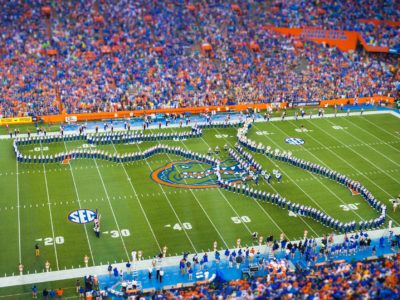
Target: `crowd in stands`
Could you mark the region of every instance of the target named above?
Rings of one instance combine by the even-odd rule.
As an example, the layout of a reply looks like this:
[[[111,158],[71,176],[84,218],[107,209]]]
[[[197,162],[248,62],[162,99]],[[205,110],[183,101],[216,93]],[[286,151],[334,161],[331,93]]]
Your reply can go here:
[[[326,0],[322,1],[318,0],[311,1],[301,0],[289,0],[287,1],[273,1],[272,8],[266,11],[266,15],[269,19],[271,24],[278,27],[315,27],[323,29],[342,30],[346,30],[353,31],[355,27],[355,22],[361,19],[371,20],[372,19],[390,21],[398,21],[400,17],[399,3],[394,0],[366,0],[362,1],[358,0],[341,1],[335,0]]]
[[[216,299],[334,299],[398,299],[400,296],[399,281],[400,263],[399,255],[397,258],[365,262],[334,264],[328,265],[321,269],[315,268],[294,272],[289,272],[244,280],[236,280],[228,282],[216,283],[206,286],[199,286],[190,290],[176,290],[164,293],[166,294],[159,297],[174,297],[182,299],[194,299],[212,297]]]
[[[337,30],[358,31],[369,45],[376,46],[380,46],[400,49],[400,6],[398,1],[390,0],[371,0],[361,1],[357,0],[347,1],[306,1],[291,0],[287,1],[277,1],[272,6],[260,13],[261,17],[265,18],[270,25],[278,27],[295,27],[302,28],[311,27],[328,30]],[[364,23],[363,20],[374,20],[381,24]]]
[[[368,23],[360,23],[358,27],[362,37],[367,44],[373,46],[387,47],[391,49],[395,49],[400,51],[400,26],[394,26],[383,22],[378,24]]]
[[[400,295],[400,236],[389,231],[389,236],[383,236],[372,242],[367,232],[357,232],[335,241],[333,234],[317,240],[304,236],[303,240],[296,242],[288,241],[283,234],[277,240],[271,235],[266,238],[266,249],[261,252],[257,246],[246,247],[222,251],[216,250],[210,259],[207,254],[190,254],[185,252],[176,267],[165,268],[166,273],[173,272],[177,282],[186,282],[181,278],[185,278],[190,282],[196,284],[178,288],[169,284],[155,292],[147,291],[141,296],[150,296],[154,299],[372,299],[398,299]],[[224,279],[228,269],[243,271],[240,279],[228,281]],[[115,267],[114,276],[117,281],[112,285],[119,288],[120,283],[130,279],[128,266],[125,280]],[[378,247],[380,250],[390,247],[393,255],[379,258],[375,256]],[[156,261],[154,257],[149,270],[148,280],[154,283],[159,278],[152,278]],[[135,291],[131,299],[141,295],[140,289]],[[178,274],[172,269],[179,268]],[[108,269],[111,277],[111,264]],[[369,256],[368,260],[360,260]],[[197,277],[198,273],[203,276]]]
[[[388,1],[382,6],[379,1],[284,1],[271,7],[264,1],[238,1],[239,10],[232,9],[233,1],[203,1],[192,5],[187,1],[174,1],[166,2],[153,0],[89,1],[77,0],[65,2],[52,2],[49,19],[42,10],[47,1],[0,1],[0,116],[59,114],[64,109],[69,113],[77,113],[133,109],[211,105],[220,105],[226,103],[304,101],[394,94],[395,90],[391,68],[397,64],[397,57],[384,54],[343,53],[335,49],[306,42],[300,47],[294,47],[294,40],[266,29],[263,25],[290,26],[316,26],[335,29],[348,29],[360,18],[377,18],[388,20],[400,20],[397,1]],[[398,41],[398,31],[380,34],[380,41]],[[210,45],[211,51],[201,48],[206,42]],[[365,32],[375,32],[367,26]]]
[[[160,293],[154,298],[170,297],[184,299],[195,299],[202,298],[225,299],[229,298],[238,299],[269,299],[273,298],[288,299],[366,299],[370,298],[377,299],[398,299],[400,295],[399,281],[400,277],[400,255],[391,258],[368,261],[347,263],[346,261],[332,261],[321,264],[316,264],[309,268],[298,268],[294,271],[287,268],[285,263],[278,260],[260,259],[262,268],[268,271],[266,276],[246,279],[240,279],[227,282],[216,280],[209,284],[202,284],[190,289],[176,289]],[[308,246],[300,245],[299,249],[312,247],[312,243]],[[368,245],[361,243],[360,247],[365,249]],[[255,261],[259,260],[256,255]],[[366,240],[362,238],[358,241]]]

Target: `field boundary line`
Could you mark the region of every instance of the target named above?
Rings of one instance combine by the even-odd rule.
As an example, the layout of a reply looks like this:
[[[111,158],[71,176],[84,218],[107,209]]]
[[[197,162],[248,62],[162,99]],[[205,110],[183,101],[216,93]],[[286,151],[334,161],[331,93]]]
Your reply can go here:
[[[390,110],[376,110],[372,111],[364,111],[362,115],[374,115],[389,114],[394,116],[400,119],[400,114],[394,111]],[[59,132],[53,131],[55,132],[48,132],[46,136],[61,136]],[[9,134],[0,135],[0,141],[10,139]],[[334,113],[328,113],[324,114],[324,118],[335,118]],[[278,121],[282,121],[280,116],[272,117],[269,122],[273,121],[274,122]],[[131,127],[132,131],[139,131],[143,129],[140,125],[135,127]],[[347,113],[345,112],[343,113],[337,113],[335,117],[347,117]],[[170,124],[167,128],[180,128],[181,126],[178,124]],[[350,112],[349,115],[350,117],[355,116],[360,116],[360,112]],[[295,116],[287,116],[284,120],[295,120]],[[95,129],[86,129],[85,132],[88,133],[95,133]],[[113,131],[116,132],[126,132],[128,131],[118,128]],[[155,123],[154,125],[150,125],[149,129],[157,129],[158,127]],[[22,133],[17,136],[20,138],[29,136],[26,134]],[[268,122],[261,118],[262,119],[256,119],[255,122]],[[191,127],[191,125],[187,125],[183,124],[182,128]],[[65,133],[70,134],[78,131],[68,131]],[[100,128],[98,132],[101,133],[106,132]],[[319,119],[317,116],[312,119]],[[162,130],[166,130],[165,126]],[[299,120],[303,119],[300,116]],[[198,123],[203,125],[203,122]],[[310,118],[304,118],[305,120]]]
[[[31,284],[35,284],[52,281],[80,278],[85,274],[107,275],[108,273],[107,269],[108,264],[105,265],[65,270],[47,272],[9,276],[0,278],[0,288],[7,287]],[[182,254],[177,256],[172,256],[163,258],[162,265],[164,267],[177,266],[182,258]],[[389,232],[388,228],[387,228],[377,230],[367,231],[371,239],[378,241],[378,239],[384,235],[387,236]],[[137,270],[146,270],[151,263],[152,259],[137,261]],[[346,235],[344,234],[334,235],[334,244],[343,242]],[[126,263],[117,263],[112,266],[125,270],[126,267]],[[261,247],[257,246],[255,248],[260,250],[260,253],[265,253],[267,247],[264,243]],[[393,234],[400,234],[400,227],[392,227]],[[211,262],[214,261],[214,251],[207,252]],[[322,236],[315,239],[318,243],[322,240]],[[296,240],[291,243],[297,243],[301,240]],[[237,250],[237,248],[230,248],[230,250]]]
[[[160,251],[161,253],[162,249],[152,227],[145,211],[142,205],[138,195],[132,183],[132,181],[127,172],[125,167],[124,163],[121,162],[120,164],[121,164],[127,178],[132,190],[133,191],[138,202],[141,210],[143,214],[151,232],[153,236]],[[113,142],[112,144],[114,149],[118,154],[118,152]]]
[[[80,199],[76,184],[75,177],[73,171],[73,169],[70,162],[68,163],[70,171],[70,172],[72,176],[72,180],[74,185],[76,195],[76,199],[78,203],[80,209],[82,208]],[[91,245],[88,234],[86,226],[86,224],[83,225],[84,229],[91,257],[91,259],[94,266],[95,264],[95,259],[92,250]],[[66,151],[68,151],[66,145],[65,140],[64,142],[64,146]]]
[[[55,253],[55,255],[57,270],[59,270],[59,265],[57,249],[55,239],[55,234],[53,220],[51,206],[50,196],[48,186],[47,177],[46,172],[45,163],[42,163],[44,172],[45,185],[48,203],[49,212],[50,216],[50,222],[52,233],[53,242]],[[42,155],[43,155],[42,144],[40,141],[40,146]]]
[[[93,160],[96,166],[104,191],[110,207],[111,211],[112,214],[119,233],[121,232],[116,216],[110,200],[110,198],[106,187],[102,176],[97,163],[96,159],[93,158]],[[128,262],[130,259],[130,257],[126,247],[125,242],[121,234],[119,234],[120,236],[123,247],[127,256]]]
[[[179,223],[179,224],[183,230],[194,251],[197,253],[196,247],[194,246],[193,242],[189,236],[186,229],[184,228],[183,224],[180,219],[177,213],[169,199],[169,198],[162,186],[162,185],[159,184],[158,186],[160,187],[168,203]],[[144,159],[151,172],[152,171],[153,173],[153,170],[149,163],[147,158]],[[138,147],[139,151],[142,151],[138,144],[135,145]]]
[[[400,118],[400,112],[390,110],[389,112],[388,110],[389,113],[398,118]]]

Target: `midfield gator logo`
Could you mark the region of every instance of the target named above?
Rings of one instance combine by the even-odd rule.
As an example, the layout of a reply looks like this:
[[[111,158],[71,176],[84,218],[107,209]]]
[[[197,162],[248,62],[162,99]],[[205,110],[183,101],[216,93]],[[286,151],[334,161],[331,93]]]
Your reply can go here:
[[[156,182],[165,185],[181,188],[214,188],[218,187],[217,180],[217,176],[215,175],[216,167],[211,166],[210,164],[194,160],[188,160],[190,161],[175,162],[171,162],[164,166],[152,172],[150,177]],[[242,175],[244,171],[234,159],[228,159],[220,163],[221,179],[229,181],[227,182],[237,183],[241,182]]]

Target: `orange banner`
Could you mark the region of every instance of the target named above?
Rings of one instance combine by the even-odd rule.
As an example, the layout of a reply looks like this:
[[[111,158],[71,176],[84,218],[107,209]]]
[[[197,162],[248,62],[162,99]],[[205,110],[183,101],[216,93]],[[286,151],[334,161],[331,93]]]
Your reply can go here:
[[[163,114],[167,113],[172,114],[182,114],[187,112],[193,114],[197,114],[214,111],[219,112],[238,111],[242,111],[249,108],[254,109],[264,110],[272,106],[273,107],[286,108],[288,103],[280,103],[276,105],[269,103],[257,103],[255,104],[246,104],[226,106],[208,106],[202,107],[180,108],[169,108],[165,109],[143,110],[110,112],[93,113],[71,114],[51,115],[38,117],[38,120],[41,120],[47,123],[55,123],[66,122],[66,120],[83,121],[87,121],[107,119],[126,118],[136,117],[145,115],[156,114]],[[384,102],[394,103],[395,99],[391,97],[381,96],[374,96],[372,97],[357,98],[357,103],[361,104],[367,102],[376,104],[380,101],[386,101]],[[336,99],[320,101],[320,107],[346,104],[354,104],[354,98],[347,98],[345,99]],[[6,124],[6,122],[0,122],[0,126]],[[26,123],[32,123],[31,119]]]
[[[385,24],[387,25],[397,27],[395,26],[400,26],[400,22],[398,21],[388,21],[384,20],[368,19],[359,19],[358,22],[361,23],[370,23],[376,25],[374,26],[381,24]]]
[[[377,104],[381,101],[389,102],[390,104],[394,103],[395,99],[391,97],[383,96],[374,96],[372,97],[367,97],[357,98],[357,103],[360,104],[370,103],[371,104]],[[340,99],[326,100],[320,101],[320,106],[323,107],[328,106],[339,105],[344,104],[342,105],[350,104],[354,104],[354,98],[346,98],[344,99]]]
[[[214,111],[220,112],[235,111],[242,111],[248,109],[247,108],[264,110],[271,106],[271,103],[265,104],[255,103],[257,104],[248,104],[225,106],[209,106],[201,107],[179,108],[156,109],[152,110],[140,110],[128,111],[106,112],[96,113],[74,114],[51,115],[47,116],[42,116],[38,117],[45,122],[57,123],[58,122],[65,122],[66,118],[72,119],[78,121],[85,121],[106,119],[121,118],[128,118],[141,116],[145,115],[156,114],[163,114],[167,113],[172,114],[182,114],[187,112],[193,114],[197,114]],[[278,107],[282,108],[286,107],[286,103],[280,103]]]
[[[264,29],[269,29],[285,34],[299,37],[305,40],[311,40],[318,43],[324,43],[330,46],[335,46],[339,49],[343,51],[355,50],[357,43],[358,33],[350,31],[325,30],[314,28],[291,28],[275,27],[265,26]]]

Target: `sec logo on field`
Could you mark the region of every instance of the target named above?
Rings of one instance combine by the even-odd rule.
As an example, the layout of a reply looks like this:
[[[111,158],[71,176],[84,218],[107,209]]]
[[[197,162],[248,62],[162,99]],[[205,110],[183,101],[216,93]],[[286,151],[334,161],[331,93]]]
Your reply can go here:
[[[306,142],[302,139],[298,138],[293,138],[289,137],[291,138],[287,138],[286,137],[285,142],[292,145],[302,145]]]
[[[91,210],[85,209],[81,209],[73,211],[68,215],[68,220],[74,223],[81,224],[83,224],[91,222],[96,219],[96,212]]]

